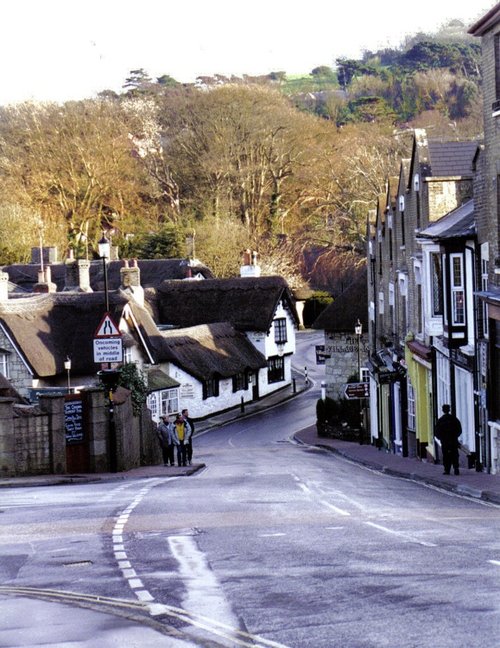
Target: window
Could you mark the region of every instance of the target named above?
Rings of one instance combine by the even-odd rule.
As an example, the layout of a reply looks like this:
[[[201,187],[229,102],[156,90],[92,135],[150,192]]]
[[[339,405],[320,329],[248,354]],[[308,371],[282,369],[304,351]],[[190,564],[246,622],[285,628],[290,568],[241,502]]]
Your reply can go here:
[[[442,273],[441,256],[438,252],[430,254],[431,276],[431,294],[432,316],[443,315],[443,303],[442,280]]]
[[[286,318],[278,318],[274,320],[274,338],[276,344],[283,344],[287,342],[287,333]]]
[[[10,353],[6,351],[2,351],[1,353],[0,351],[0,373],[6,378],[10,378],[9,357]]]
[[[268,359],[268,384],[279,382],[284,380],[284,357],[275,356]]]
[[[452,325],[459,325],[465,323],[465,294],[464,287],[463,264],[463,260],[462,255],[458,254],[450,254],[451,270],[451,288],[452,310]]]
[[[240,373],[232,377],[232,389],[233,393],[239,391],[248,389],[248,377],[246,373]]]
[[[495,112],[499,110],[500,88],[500,34],[496,34],[494,38],[495,67],[495,78],[496,100],[493,104],[492,109]]]
[[[369,382],[370,371],[368,368],[362,367],[361,368],[361,382]]]
[[[125,364],[132,363],[132,347],[123,347],[123,363]]]
[[[481,291],[488,291],[488,276],[489,254],[489,243],[481,244]],[[488,305],[484,299],[482,302],[482,312],[483,334],[486,337],[488,337]]]
[[[219,397],[219,378],[215,376],[203,382],[203,399],[205,400],[211,397]]]
[[[170,414],[179,412],[178,388],[174,388],[172,389],[163,390],[160,392],[161,404],[161,415]]]
[[[402,194],[399,197],[399,210],[401,214],[401,244],[404,248],[405,244],[405,213],[404,215],[405,207],[405,198]]]
[[[408,429],[415,432],[416,426],[415,401],[414,390],[409,380],[408,379],[407,386],[407,395]]]

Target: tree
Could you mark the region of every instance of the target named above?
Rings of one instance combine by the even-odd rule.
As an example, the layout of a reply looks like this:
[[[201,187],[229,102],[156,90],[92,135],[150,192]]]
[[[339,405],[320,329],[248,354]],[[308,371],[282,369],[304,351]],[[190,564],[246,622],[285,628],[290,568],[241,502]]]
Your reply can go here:
[[[130,126],[120,104],[114,101],[97,101],[70,102],[62,106],[55,104],[25,104],[3,108],[0,121],[0,200],[14,202],[41,216],[44,223],[65,224],[69,245],[79,255],[89,255],[103,228],[133,231],[135,214],[140,213],[147,221],[148,213],[154,215],[157,206],[150,200],[145,203],[144,198],[148,191],[148,180],[135,158],[131,155]]]
[[[119,374],[118,385],[126,388],[131,391],[132,409],[134,416],[139,416],[147,397],[148,391],[146,379],[143,373],[138,369],[136,364],[132,363],[122,365],[119,370]]]

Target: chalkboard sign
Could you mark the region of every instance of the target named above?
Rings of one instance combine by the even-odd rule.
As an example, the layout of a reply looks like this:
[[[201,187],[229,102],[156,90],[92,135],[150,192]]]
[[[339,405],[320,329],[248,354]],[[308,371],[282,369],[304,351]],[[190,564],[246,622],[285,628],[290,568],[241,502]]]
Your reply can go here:
[[[83,418],[82,413],[82,401],[79,399],[73,399],[65,401],[64,407],[66,443],[71,444],[82,443],[84,440],[84,435],[82,422]]]

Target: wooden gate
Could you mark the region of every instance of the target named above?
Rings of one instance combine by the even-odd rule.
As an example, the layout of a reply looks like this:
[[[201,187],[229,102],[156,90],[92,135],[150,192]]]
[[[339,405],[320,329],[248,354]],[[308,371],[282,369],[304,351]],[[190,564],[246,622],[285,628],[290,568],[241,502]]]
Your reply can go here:
[[[83,423],[83,406],[82,399],[80,394],[67,394],[65,398],[64,410],[65,420],[66,450],[67,473],[88,473],[90,469],[90,462],[88,434]]]

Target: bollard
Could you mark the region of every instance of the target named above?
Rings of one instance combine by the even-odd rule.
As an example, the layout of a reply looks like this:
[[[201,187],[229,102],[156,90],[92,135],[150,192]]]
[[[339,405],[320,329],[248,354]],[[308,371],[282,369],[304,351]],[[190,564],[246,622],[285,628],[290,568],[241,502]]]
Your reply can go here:
[[[305,366],[304,369],[305,384],[307,385],[309,384],[308,373],[307,366]]]
[[[296,378],[293,378],[292,380],[293,390],[293,394],[296,394]]]
[[[242,395],[241,400],[240,407],[241,413],[244,413],[245,409],[244,397]]]

